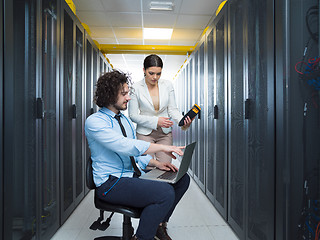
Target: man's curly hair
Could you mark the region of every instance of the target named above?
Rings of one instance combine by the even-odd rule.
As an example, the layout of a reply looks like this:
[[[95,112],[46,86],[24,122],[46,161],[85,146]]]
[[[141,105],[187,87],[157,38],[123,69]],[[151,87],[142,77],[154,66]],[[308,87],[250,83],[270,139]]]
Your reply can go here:
[[[127,83],[130,87],[131,83],[131,79],[130,76],[124,73],[117,70],[113,70],[102,75],[99,78],[96,85],[96,89],[94,99],[95,103],[100,107],[108,107],[108,106],[116,103],[117,101],[118,95],[124,84]]]

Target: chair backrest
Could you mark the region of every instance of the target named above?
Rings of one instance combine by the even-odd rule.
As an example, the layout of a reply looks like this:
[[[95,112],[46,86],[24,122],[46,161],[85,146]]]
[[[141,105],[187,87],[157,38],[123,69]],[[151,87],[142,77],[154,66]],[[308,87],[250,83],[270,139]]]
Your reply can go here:
[[[96,186],[93,179],[93,175],[92,160],[90,156],[89,158],[86,165],[86,184],[89,189],[95,189],[96,187]]]

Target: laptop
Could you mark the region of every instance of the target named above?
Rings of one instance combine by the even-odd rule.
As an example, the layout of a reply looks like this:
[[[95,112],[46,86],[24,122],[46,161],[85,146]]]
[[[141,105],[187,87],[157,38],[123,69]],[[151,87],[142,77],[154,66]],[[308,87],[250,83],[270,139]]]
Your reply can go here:
[[[177,172],[161,170],[156,168],[139,177],[142,179],[145,179],[150,180],[159,181],[171,183],[173,184],[180,180],[180,178],[184,176],[187,172],[191,161],[196,142],[193,142],[185,147],[183,156],[180,165],[179,169]]]

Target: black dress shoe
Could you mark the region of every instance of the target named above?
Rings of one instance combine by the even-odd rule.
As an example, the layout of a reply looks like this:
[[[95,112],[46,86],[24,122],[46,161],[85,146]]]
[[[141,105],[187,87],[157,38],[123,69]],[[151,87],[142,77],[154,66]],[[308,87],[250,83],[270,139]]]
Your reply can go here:
[[[159,240],[172,240],[168,234],[167,231],[167,225],[166,223],[162,223],[162,225],[158,227],[156,234],[156,237],[155,235],[154,239]]]
[[[138,239],[135,235],[130,239],[133,240],[138,240]]]

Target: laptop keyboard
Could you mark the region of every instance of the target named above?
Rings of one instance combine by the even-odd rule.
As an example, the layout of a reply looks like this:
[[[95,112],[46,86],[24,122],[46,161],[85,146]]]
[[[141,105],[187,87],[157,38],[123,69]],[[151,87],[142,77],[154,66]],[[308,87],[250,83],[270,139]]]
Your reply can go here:
[[[176,177],[177,173],[178,172],[168,171],[164,173],[157,177],[159,179],[172,180]]]

